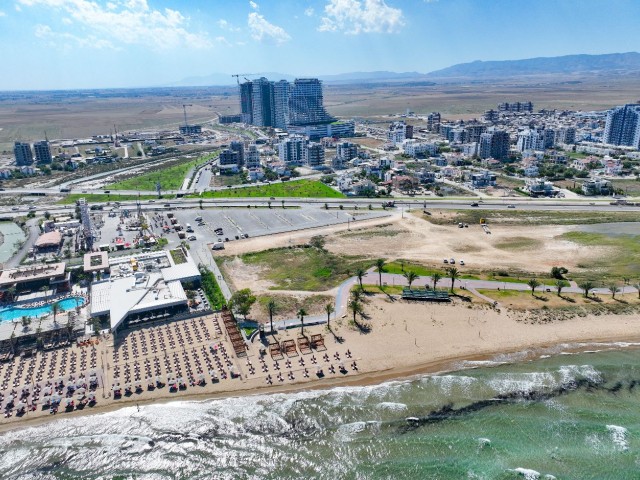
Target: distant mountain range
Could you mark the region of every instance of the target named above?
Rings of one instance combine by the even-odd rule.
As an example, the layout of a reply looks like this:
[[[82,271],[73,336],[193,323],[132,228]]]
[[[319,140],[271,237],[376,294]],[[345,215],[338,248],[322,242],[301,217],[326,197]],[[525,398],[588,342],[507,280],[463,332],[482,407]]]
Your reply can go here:
[[[552,57],[542,57],[518,60],[490,61],[478,61],[458,64],[425,74],[417,72],[394,72],[388,71],[354,72],[316,77],[327,83],[338,84],[385,82],[434,81],[440,79],[506,79],[518,77],[549,75],[579,75],[640,73],[640,53],[635,52],[594,55],[581,54]],[[214,73],[210,75],[186,78],[167,86],[175,87],[190,86],[203,86],[207,85],[224,86],[234,85],[236,81],[232,74]],[[245,75],[251,79],[263,76],[272,80],[294,80],[297,76],[275,72],[264,72]],[[243,75],[239,81],[244,81]]]

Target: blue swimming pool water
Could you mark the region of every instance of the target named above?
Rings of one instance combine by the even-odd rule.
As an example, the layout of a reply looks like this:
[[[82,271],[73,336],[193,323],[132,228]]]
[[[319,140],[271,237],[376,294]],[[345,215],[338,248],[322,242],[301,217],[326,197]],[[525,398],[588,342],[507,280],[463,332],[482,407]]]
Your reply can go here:
[[[0,310],[0,322],[20,319],[25,316],[32,318],[40,317],[52,312],[52,304],[39,307],[26,308],[12,307]],[[64,299],[58,302],[59,312],[67,311],[76,307],[76,305],[81,306],[85,303],[84,297],[73,297]]]

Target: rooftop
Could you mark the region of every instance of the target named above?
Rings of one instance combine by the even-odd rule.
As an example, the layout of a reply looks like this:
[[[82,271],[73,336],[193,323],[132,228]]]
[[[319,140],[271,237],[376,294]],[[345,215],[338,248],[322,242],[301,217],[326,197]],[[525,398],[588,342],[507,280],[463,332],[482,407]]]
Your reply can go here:
[[[64,275],[66,265],[63,261],[59,263],[45,264],[40,264],[3,270],[0,274],[0,288],[14,283],[32,281],[43,279],[51,278]]]

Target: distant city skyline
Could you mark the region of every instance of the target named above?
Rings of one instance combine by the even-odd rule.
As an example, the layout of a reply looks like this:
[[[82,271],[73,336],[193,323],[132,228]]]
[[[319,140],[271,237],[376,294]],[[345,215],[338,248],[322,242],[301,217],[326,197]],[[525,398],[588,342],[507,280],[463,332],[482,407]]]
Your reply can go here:
[[[597,54],[640,50],[640,37],[633,35],[640,12],[640,3],[632,0],[541,0],[525,3],[506,0],[229,0],[193,0],[188,2],[172,0],[6,0],[0,4],[0,41],[5,68],[0,79],[0,90],[140,87],[170,85],[188,77],[208,76],[214,73],[247,73],[280,72],[302,77],[378,70],[428,72],[456,64],[478,60],[503,60],[585,53]]]

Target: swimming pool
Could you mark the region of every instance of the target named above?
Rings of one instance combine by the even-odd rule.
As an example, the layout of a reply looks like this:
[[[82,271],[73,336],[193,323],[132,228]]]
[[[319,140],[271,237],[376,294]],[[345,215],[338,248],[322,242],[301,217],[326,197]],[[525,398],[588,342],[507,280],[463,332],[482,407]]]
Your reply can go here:
[[[44,306],[27,308],[11,307],[0,310],[0,322],[20,319],[25,316],[32,318],[40,317],[52,313],[52,303]],[[58,306],[58,312],[62,312],[70,310],[78,306],[83,306],[86,300],[82,297],[70,297],[57,302]]]

